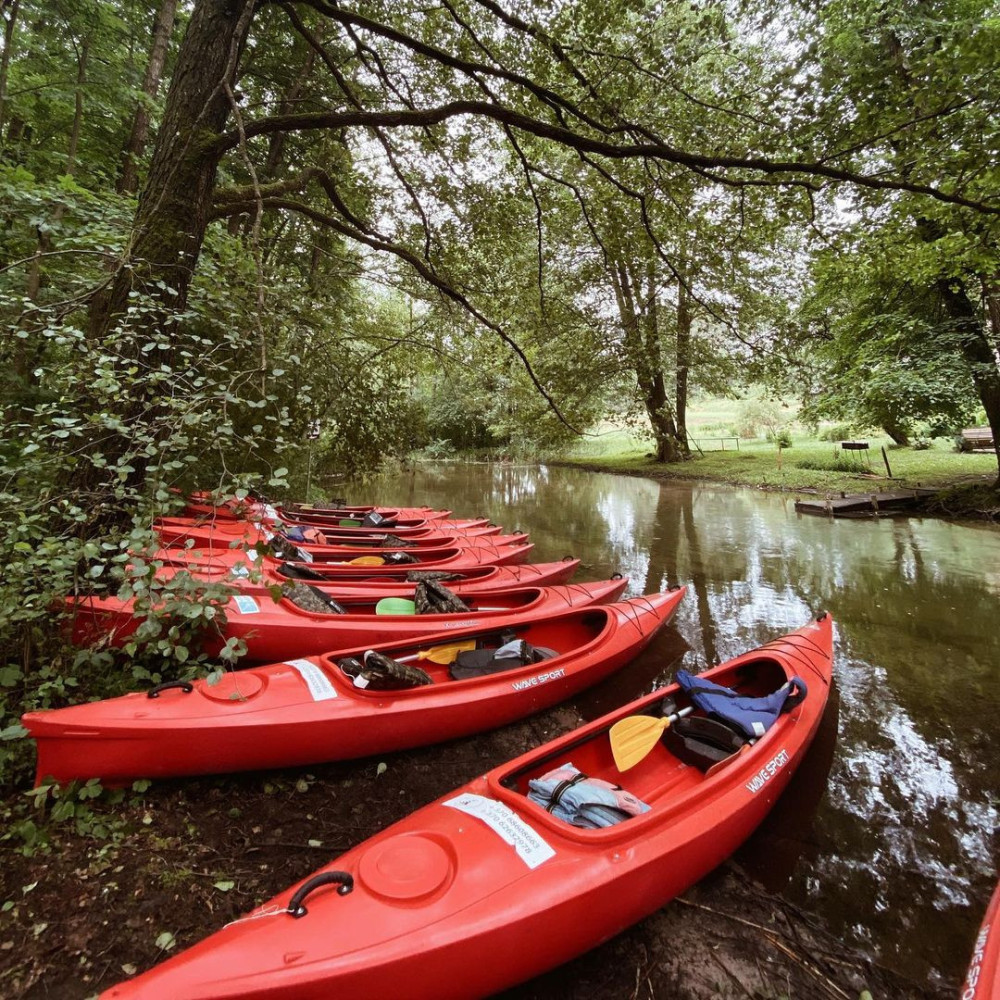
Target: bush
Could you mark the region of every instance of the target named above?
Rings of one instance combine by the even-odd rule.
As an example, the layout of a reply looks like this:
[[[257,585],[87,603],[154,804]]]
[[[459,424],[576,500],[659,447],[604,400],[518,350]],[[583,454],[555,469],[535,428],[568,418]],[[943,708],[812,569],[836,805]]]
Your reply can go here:
[[[792,447],[793,441],[789,431],[784,429],[768,435],[768,439],[774,442],[779,448],[784,449]]]
[[[825,471],[855,473],[859,471],[859,467],[857,463],[844,459],[835,458],[828,461],[812,459],[805,459],[796,463],[795,467],[804,470]]]
[[[818,439],[821,441],[830,441],[832,442],[850,439],[854,429],[849,423],[841,423],[824,429],[818,433]]]

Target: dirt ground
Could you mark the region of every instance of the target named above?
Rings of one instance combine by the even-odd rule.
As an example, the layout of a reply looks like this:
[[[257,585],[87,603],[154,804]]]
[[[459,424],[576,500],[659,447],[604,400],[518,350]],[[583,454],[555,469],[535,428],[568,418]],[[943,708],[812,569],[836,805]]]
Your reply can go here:
[[[6,848],[0,878],[0,899],[16,903],[0,915],[0,995],[11,1000],[83,1000],[188,946],[321,866],[337,854],[498,763],[581,722],[575,709],[563,706],[499,731],[400,754],[298,770],[158,783],[115,813],[126,817],[126,831],[113,846],[63,831],[49,852],[26,858]],[[731,861],[647,919],[580,958],[503,994],[504,999],[595,998],[599,1000],[746,998],[857,1000],[867,989],[875,1000],[954,997],[957,983],[936,990],[908,982],[841,944],[813,918],[756,885]]]

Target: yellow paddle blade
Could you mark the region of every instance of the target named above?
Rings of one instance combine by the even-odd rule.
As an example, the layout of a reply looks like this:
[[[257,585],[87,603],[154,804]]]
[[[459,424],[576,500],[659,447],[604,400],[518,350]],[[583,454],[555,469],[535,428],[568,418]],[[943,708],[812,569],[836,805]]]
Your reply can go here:
[[[417,660],[428,660],[433,663],[442,665],[453,663],[460,652],[476,649],[476,640],[469,640],[463,642],[435,647],[425,650],[421,650],[417,655]]]
[[[360,556],[349,561],[348,565],[365,566],[381,566],[385,564],[385,560],[379,556]]]
[[[644,759],[657,743],[662,733],[670,726],[672,717],[658,718],[638,715],[628,717],[619,721],[612,726],[609,732],[613,758],[619,771],[624,772],[637,764]]]

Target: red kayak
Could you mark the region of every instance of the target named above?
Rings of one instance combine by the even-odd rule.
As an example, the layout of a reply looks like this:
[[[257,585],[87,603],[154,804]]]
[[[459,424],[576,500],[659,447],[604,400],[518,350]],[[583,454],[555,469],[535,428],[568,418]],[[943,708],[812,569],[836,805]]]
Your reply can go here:
[[[1000,1000],[1000,911],[1000,884],[998,884],[989,903],[975,942],[971,959],[960,996],[961,1000]]]
[[[485,774],[357,846],[303,882],[154,969],[101,995],[106,1000],[224,1000],[315,1000],[396,997],[418,1000],[485,997],[535,976],[601,943],[660,907],[718,865],[748,837],[784,789],[818,729],[832,679],[832,621],[827,614],[802,629],[699,676],[749,697],[772,696],[792,681],[798,704],[775,718],[762,735],[706,768],[684,743],[683,758],[657,736],[639,763],[622,773],[615,765],[613,723],[660,728],[659,710],[666,695],[695,729],[711,723],[676,684],[662,689]]]
[[[486,517],[464,518],[391,517],[372,512],[344,517],[344,513],[297,512],[293,510],[279,508],[268,503],[248,500],[234,501],[216,507],[206,503],[188,503],[181,516],[203,520],[251,521],[276,526],[287,524],[322,527],[326,529],[355,535],[383,531],[399,536],[421,536],[433,534],[499,534],[502,527],[492,523]]]
[[[249,496],[242,499],[233,497],[220,501],[212,501],[210,493],[204,491],[191,494],[184,509],[183,514],[198,517],[243,518],[258,515],[282,517],[286,515],[303,516],[319,515],[344,519],[362,519],[367,515],[377,515],[384,520],[413,520],[438,521],[450,518],[452,511],[420,507],[391,508],[361,505],[357,506],[333,504],[300,504],[274,505],[265,500]]]
[[[671,617],[685,592],[680,588],[670,592],[561,613],[545,619],[513,625],[514,640],[503,629],[460,628],[426,637],[418,643],[381,644],[377,650],[398,663],[419,665],[430,681],[393,691],[361,686],[348,674],[349,658],[365,659],[365,645],[224,675],[220,682],[170,682],[146,692],[57,710],[28,713],[21,719],[38,745],[37,781],[49,775],[60,781],[87,776],[118,784],[140,777],[157,777],[290,766],[362,756],[432,743],[499,726],[554,704],[613,673],[636,656]],[[477,677],[455,674],[470,667],[462,662],[463,654],[490,658],[499,648],[522,641],[537,655],[496,661]]]
[[[272,586],[298,579],[318,587],[337,599],[369,596],[414,598],[415,581],[409,578],[414,571],[418,574],[426,568],[402,565],[375,567],[284,561],[243,549],[209,550],[173,548],[159,550],[150,561],[157,565],[156,576],[167,580],[181,571],[210,582],[223,582],[251,594],[267,593]],[[470,566],[448,574],[444,583],[462,598],[515,587],[532,586],[550,586],[568,582],[579,566],[580,559],[567,556],[560,562]]]
[[[409,551],[429,552],[446,548],[474,548],[494,549],[524,544],[529,536],[524,532],[506,535],[444,534],[420,538],[407,539],[403,546],[397,545],[382,532],[374,536],[354,536],[329,542],[288,538],[291,542],[318,558],[326,560],[348,558],[369,552],[392,551],[404,547]],[[235,542],[254,544],[284,537],[281,531],[276,532],[267,526],[245,521],[206,521],[190,518],[159,518],[154,524],[154,529],[166,544],[184,544],[190,540],[197,544],[215,548],[228,546]],[[312,529],[325,537],[326,533],[320,529]]]
[[[225,610],[226,622],[220,632],[204,639],[204,651],[211,656],[217,655],[229,638],[242,639],[248,648],[240,664],[267,663],[321,653],[329,649],[359,646],[376,647],[388,641],[410,641],[439,631],[475,628],[498,630],[514,626],[520,622],[546,618],[567,609],[614,601],[621,597],[629,580],[620,576],[607,581],[553,587],[512,589],[463,598],[470,612],[415,614],[412,609],[400,613],[396,598],[385,595],[346,598],[336,603],[345,611],[320,613],[297,606],[293,597],[285,596],[276,602],[271,595],[234,595]],[[73,641],[84,646],[100,639],[116,649],[126,645],[144,619],[133,615],[133,602],[111,597],[74,598]]]

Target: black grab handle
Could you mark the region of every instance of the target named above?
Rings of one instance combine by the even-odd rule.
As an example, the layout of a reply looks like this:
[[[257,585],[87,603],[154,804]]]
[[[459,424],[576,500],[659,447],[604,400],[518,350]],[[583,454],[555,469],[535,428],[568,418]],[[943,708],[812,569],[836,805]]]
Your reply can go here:
[[[191,682],[182,680],[175,680],[161,683],[150,689],[147,693],[147,698],[157,698],[162,691],[174,688],[180,688],[186,693],[190,693],[194,690]]]
[[[289,902],[288,911],[293,917],[298,918],[305,916],[308,912],[303,903],[307,895],[315,889],[328,884],[339,883],[338,893],[344,896],[353,890],[354,882],[353,878],[349,873],[341,871],[331,871],[316,875],[300,887]]]

